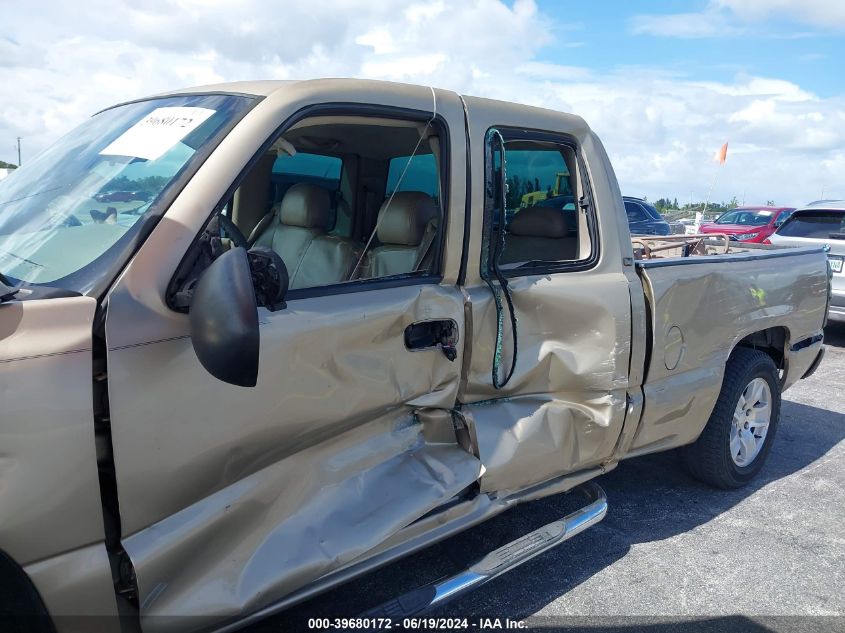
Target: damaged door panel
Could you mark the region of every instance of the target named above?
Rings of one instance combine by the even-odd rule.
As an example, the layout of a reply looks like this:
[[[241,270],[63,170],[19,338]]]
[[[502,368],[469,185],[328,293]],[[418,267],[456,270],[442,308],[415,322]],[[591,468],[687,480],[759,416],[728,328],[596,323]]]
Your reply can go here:
[[[472,334],[471,351],[460,394],[463,410],[473,421],[485,470],[481,489],[514,491],[534,483],[611,462],[625,420],[628,388],[638,388],[629,381],[632,321],[629,283],[620,259],[603,252],[618,239],[618,223],[613,215],[600,214],[591,200],[616,183],[601,177],[600,152],[586,151],[592,141],[582,121],[575,117],[525,129],[521,113],[498,108],[486,99],[465,98],[474,126],[472,144],[474,172],[478,185],[473,190],[473,238],[469,246],[472,275],[468,275],[469,314],[467,328]],[[490,375],[494,363],[509,368],[515,355],[512,377],[499,389]],[[511,303],[515,319],[506,314]],[[502,139],[500,145],[490,142],[493,137]],[[546,112],[537,111],[539,122]]]
[[[342,295],[290,301],[285,311],[261,311],[261,374],[254,390],[219,383],[199,365],[187,338],[110,350],[110,381],[113,430],[121,508],[125,508],[124,545],[136,568],[142,616],[163,614],[198,615],[216,609],[230,615],[277,597],[306,577],[313,578],[360,554],[473,483],[480,474],[480,460],[459,446],[448,412],[456,400],[460,365],[449,361],[438,349],[413,353],[405,347],[404,330],[411,324],[436,315],[463,322],[463,300],[457,291],[426,285],[369,291],[365,311]],[[303,556],[302,562],[274,558],[280,546],[305,525],[337,525],[338,536],[287,550],[289,556]],[[205,590],[210,602],[197,603],[196,595],[179,586],[206,573],[210,584],[224,574],[241,588],[239,595],[226,598]],[[447,429],[430,414],[412,415],[417,408],[446,409]],[[166,411],[150,405],[149,392],[170,403]],[[120,319],[123,302],[114,300],[109,319]],[[196,551],[217,551],[220,556],[194,561]],[[384,524],[366,525],[379,516]]]
[[[147,631],[184,631],[184,617],[166,618],[172,615],[225,618],[256,609],[352,561],[476,481],[480,473],[481,463],[457,445],[449,418],[407,412],[401,417],[387,415],[294,453],[222,489],[123,541],[138,571],[142,599],[142,624]],[[198,552],[215,552],[211,557]]]
[[[602,464],[611,457],[625,419],[630,326],[627,284],[623,277],[608,279],[603,292],[595,293],[596,276],[558,275],[551,278],[525,278],[513,280],[511,287],[518,318],[518,356],[513,379],[501,393],[494,390],[490,380],[490,365],[494,352],[496,316],[489,290],[479,287],[471,290],[474,342],[466,389],[462,394],[463,412],[472,417],[486,471],[481,483],[484,490],[514,490],[549,478]],[[507,359],[512,352],[511,328],[506,320],[502,355]]]

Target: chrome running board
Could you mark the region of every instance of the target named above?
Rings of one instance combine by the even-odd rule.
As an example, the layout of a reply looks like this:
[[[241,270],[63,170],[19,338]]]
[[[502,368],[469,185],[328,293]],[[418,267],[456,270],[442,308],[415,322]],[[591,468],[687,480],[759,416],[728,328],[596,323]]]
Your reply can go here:
[[[513,541],[491,552],[463,571],[450,577],[427,585],[390,600],[364,613],[361,617],[406,617],[421,614],[489,581],[569,539],[602,520],[607,513],[607,501],[604,491],[595,482],[589,482],[574,489],[587,495],[589,504],[557,521],[548,524]]]

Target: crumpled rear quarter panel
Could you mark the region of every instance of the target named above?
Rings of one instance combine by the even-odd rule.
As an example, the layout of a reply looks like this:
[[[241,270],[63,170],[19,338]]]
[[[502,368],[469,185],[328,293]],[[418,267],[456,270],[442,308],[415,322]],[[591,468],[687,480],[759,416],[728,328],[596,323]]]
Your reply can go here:
[[[636,453],[668,448],[692,442],[699,436],[711,413],[721,388],[726,361],[737,343],[750,334],[773,327],[784,327],[788,330],[787,350],[791,344],[820,332],[824,316],[827,291],[826,265],[823,253],[776,258],[746,257],[737,262],[715,261],[640,268],[651,312],[653,336],[652,352],[644,387],[645,405],[640,427],[631,449]],[[678,329],[683,337],[678,364],[671,370],[678,343],[673,337]]]

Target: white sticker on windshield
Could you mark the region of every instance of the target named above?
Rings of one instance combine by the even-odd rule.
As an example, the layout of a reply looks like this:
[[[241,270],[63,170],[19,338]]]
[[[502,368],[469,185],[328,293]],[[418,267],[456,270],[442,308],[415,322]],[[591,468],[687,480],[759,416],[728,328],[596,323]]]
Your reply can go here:
[[[151,160],[156,160],[215,113],[215,110],[196,107],[162,107],[154,110],[133,126],[100,152],[101,155],[112,155],[133,157]]]
[[[758,210],[758,215],[765,216],[771,216],[772,214],[772,212],[771,211],[763,210]]]

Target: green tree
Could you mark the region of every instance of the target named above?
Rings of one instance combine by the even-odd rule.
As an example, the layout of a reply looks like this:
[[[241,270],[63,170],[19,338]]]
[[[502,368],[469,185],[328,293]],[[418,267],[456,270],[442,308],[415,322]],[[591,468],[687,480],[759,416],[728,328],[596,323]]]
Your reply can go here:
[[[4,161],[0,161],[0,169],[16,169],[18,166]]]

